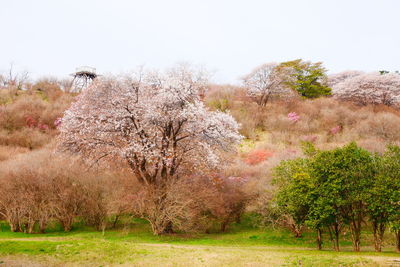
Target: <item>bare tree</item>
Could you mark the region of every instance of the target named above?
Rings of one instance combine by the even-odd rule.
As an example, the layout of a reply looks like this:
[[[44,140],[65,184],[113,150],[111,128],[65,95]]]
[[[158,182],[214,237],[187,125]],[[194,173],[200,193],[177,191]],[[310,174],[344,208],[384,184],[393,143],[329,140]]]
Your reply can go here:
[[[250,73],[243,78],[243,82],[247,90],[248,95],[254,98],[259,106],[264,106],[274,97],[281,97],[291,95],[291,90],[285,85],[285,81],[287,80],[289,76],[285,74],[285,69],[277,70],[278,63],[268,63],[260,66],[255,69]]]
[[[2,87],[6,87],[12,89],[23,90],[24,86],[29,79],[29,72],[27,71],[15,72],[13,63],[11,63],[9,68],[7,72],[1,75],[0,76],[0,86]]]

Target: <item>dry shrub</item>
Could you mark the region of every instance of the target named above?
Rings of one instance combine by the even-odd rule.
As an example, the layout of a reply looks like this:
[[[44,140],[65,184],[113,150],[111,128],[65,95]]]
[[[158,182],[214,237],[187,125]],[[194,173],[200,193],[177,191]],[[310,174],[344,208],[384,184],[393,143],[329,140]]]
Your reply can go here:
[[[44,157],[43,153],[30,153],[28,159],[25,155],[11,162],[4,163],[1,167],[2,175],[0,191],[0,204],[3,215],[9,223],[12,231],[22,231],[30,233],[33,232],[35,224],[39,223],[42,232],[51,215],[45,216],[47,213],[39,212],[42,210],[49,211],[51,206],[50,187],[47,180],[44,175],[43,164]]]
[[[301,155],[300,151],[292,149],[283,149],[275,151],[273,155],[266,160],[256,165],[249,165],[240,160],[236,160],[233,164],[224,169],[224,177],[247,177],[247,182],[241,185],[237,183],[235,184],[240,186],[231,188],[225,191],[226,193],[226,197],[235,196],[234,199],[241,200],[237,203],[244,203],[246,211],[258,213],[264,209],[265,199],[269,199],[273,190],[271,183],[273,176],[273,168],[279,164],[283,160],[292,159]],[[229,216],[229,220],[235,219],[235,216]],[[236,194],[230,190],[238,190]],[[224,227],[222,223],[220,227]],[[240,212],[237,213],[240,217]],[[235,207],[241,207],[239,205]]]
[[[4,218],[9,222],[12,231],[23,231],[31,234],[37,226],[42,233],[50,220],[56,220],[60,222],[65,231],[69,231],[75,218],[81,215],[91,219],[99,215],[99,207],[105,203],[99,197],[105,188],[98,186],[94,183],[95,179],[101,179],[97,172],[90,172],[86,171],[86,167],[77,159],[58,154],[54,154],[46,150],[42,150],[21,155],[10,161],[2,163],[0,167],[1,174],[0,185],[0,209]],[[93,224],[102,224],[102,219],[101,222],[95,221],[89,221]],[[91,213],[87,213],[90,209]]]
[[[257,193],[259,190],[264,190],[263,186],[269,186],[270,182],[272,178],[271,174],[271,170],[276,166],[283,160],[292,159],[301,156],[302,154],[300,149],[292,148],[288,148],[277,146],[271,146],[270,143],[260,143],[255,150],[259,150],[274,151],[270,157],[256,165],[250,165],[244,162],[242,159],[238,158],[230,164],[224,168],[223,173],[223,177],[244,177],[249,179],[248,188],[246,189],[248,192],[252,191]],[[245,159],[248,153],[243,153]]]
[[[26,147],[32,149],[41,147],[49,142],[52,137],[57,133],[56,126],[54,123],[56,119],[62,117],[64,110],[68,108],[73,99],[72,95],[61,92],[61,95],[52,98],[51,100],[45,99],[39,94],[30,92],[25,92],[18,96],[10,95],[10,90],[3,90],[9,92],[0,94],[5,98],[0,98],[5,100],[0,107],[0,145],[5,145]]]
[[[268,116],[264,119],[264,126],[267,130],[268,131],[279,131],[281,132],[290,131],[292,130],[296,123],[291,122],[287,117],[287,114],[276,114]]]
[[[0,145],[9,146],[17,146],[32,149],[40,148],[51,141],[51,137],[55,134],[48,131],[34,128],[24,128],[20,130],[12,132],[11,133],[6,131],[0,131]]]
[[[64,94],[59,85],[57,80],[53,78],[42,78],[34,84],[32,86],[30,90],[33,94],[38,94],[47,100],[54,101],[56,100]]]
[[[84,187],[84,199],[81,212],[80,217],[85,220],[86,224],[94,227],[98,230],[105,230],[107,226],[111,223],[110,227],[115,228],[119,218],[123,215],[131,215],[132,209],[129,202],[129,195],[140,190],[140,185],[136,178],[132,175],[131,170],[122,165],[118,170],[114,165],[112,168],[102,169],[104,168],[97,169],[96,172],[91,171],[92,175],[80,179],[82,184]]]
[[[74,99],[74,95],[64,93],[64,94],[57,98],[57,101],[53,102],[49,102],[49,103],[43,111],[41,115],[40,122],[43,124],[47,125],[51,128],[56,128],[55,124],[55,120],[63,116],[64,111],[70,106]]]
[[[235,88],[227,86],[210,85],[210,87],[204,99],[205,103],[210,107],[213,109],[218,110],[225,111],[231,109],[233,104],[235,100]]]
[[[250,181],[245,192],[250,196],[246,205],[246,211],[256,214],[257,216],[253,217],[253,223],[257,226],[261,226],[270,225],[270,219],[275,215],[271,213],[270,205],[273,193],[275,189],[272,184],[273,174],[273,169],[283,160],[293,159],[303,155],[301,149],[294,147],[274,149],[274,154],[265,161],[257,165],[251,166],[239,161],[235,164],[227,169],[226,172],[229,175],[237,175],[250,174]],[[268,144],[262,144],[258,147],[268,146]]]
[[[245,88],[229,85],[224,85],[210,84],[204,98],[205,103],[212,107],[218,108],[212,104],[217,103],[226,102],[230,104],[229,109],[233,107],[234,103],[238,101],[252,101],[247,95]]]
[[[172,232],[172,229],[185,232],[194,232],[204,230],[208,228],[210,222],[209,217],[215,209],[215,204],[214,199],[217,194],[215,189],[207,179],[188,178],[170,181],[162,187],[148,186],[144,186],[137,192],[129,196],[128,200],[131,204],[131,209],[134,215],[146,219],[151,225],[154,234],[163,234]]]
[[[110,227],[115,228],[120,218],[125,215],[132,215],[133,204],[132,203],[132,196],[136,194],[142,190],[142,186],[137,179],[132,173],[131,169],[126,167],[124,164],[117,164],[117,162],[112,162],[112,166],[108,169],[103,171],[101,176],[108,177],[101,182],[101,184],[103,187],[107,188],[105,198],[107,212],[110,223]]]
[[[220,231],[225,232],[228,225],[233,222],[240,223],[242,214],[245,212],[247,206],[251,200],[256,194],[255,188],[256,182],[249,179],[251,178],[230,176],[229,177],[223,176],[219,176],[212,179],[213,185],[217,189],[217,193],[214,197],[214,202],[215,208],[212,212],[214,216],[220,224]]]
[[[265,116],[265,109],[261,108],[248,97],[245,89],[240,87],[226,85],[226,86],[211,85],[209,90],[204,100],[207,105],[212,109],[217,109],[231,113],[241,124],[241,134],[248,138],[255,138],[255,129],[264,127],[262,122]]]
[[[46,108],[46,103],[42,100],[36,97],[25,95],[20,97],[14,102],[0,107],[0,127],[6,130],[11,131],[18,130],[22,128],[27,126],[29,119],[38,123],[42,112]]]
[[[19,130],[24,127],[39,128],[43,125],[50,129],[55,129],[54,123],[55,119],[62,117],[64,110],[68,108],[73,99],[72,95],[64,94],[58,98],[56,102],[48,102],[35,95],[23,95],[17,98],[14,102],[1,106],[0,107],[0,127],[6,130],[11,131]]]
[[[0,146],[0,161],[3,161],[8,160],[16,156],[16,155],[29,152],[29,149],[15,146]]]
[[[337,101],[329,98],[323,98],[315,100],[295,101],[289,102],[291,103],[279,102],[271,103],[269,107],[270,112],[269,116],[265,118],[265,128],[271,131],[292,132],[296,134],[308,135],[322,132],[323,131],[327,131],[335,126],[347,124],[346,120],[348,119],[350,110],[343,106],[339,106],[341,110],[335,110],[339,108]],[[288,114],[292,112],[299,114],[300,118],[298,121],[294,122],[288,118]]]
[[[269,160],[253,166],[246,163],[239,159],[237,159],[231,164],[225,168],[224,169],[222,175],[225,177],[243,177],[250,178],[252,181],[256,179],[262,179],[266,171],[265,166],[269,161],[270,159]]]
[[[82,164],[82,160],[61,154],[55,154],[45,149],[17,156],[13,160],[2,162],[0,166],[0,213],[10,224],[12,231],[23,231],[29,233],[37,231],[43,232],[50,221],[58,221],[66,232],[71,230],[74,220],[78,217],[97,229],[103,231],[106,227],[109,219],[113,218],[112,223],[114,227],[120,215],[125,214],[132,214],[147,219],[152,226],[154,233],[161,234],[166,229],[170,228],[178,231],[189,232],[206,231],[216,224],[221,224],[220,229],[225,230],[229,223],[239,219],[248,202],[251,191],[247,191],[247,179],[220,175],[212,178],[191,176],[171,181],[163,186],[153,187],[140,184],[130,172],[124,168],[117,172],[112,168],[107,170],[100,168],[87,170],[87,165]]]
[[[307,136],[318,136],[317,142],[323,145],[324,142],[331,143],[344,143],[365,138],[369,139],[374,138],[380,139],[384,142],[391,142],[400,140],[400,116],[399,111],[389,107],[372,105],[364,106],[358,106],[352,103],[342,102],[332,98],[320,98],[315,100],[293,101],[289,102],[277,101],[269,103],[264,109],[252,109],[251,103],[243,103],[232,106],[238,109],[231,112],[234,116],[244,127],[241,132],[247,137],[253,139],[257,139],[256,129],[264,130],[271,134],[271,143],[276,144],[283,143],[287,145],[298,145],[301,138]],[[299,120],[293,121],[288,118],[288,113],[295,113],[299,115]],[[340,130],[333,134],[331,130],[340,127]]]
[[[15,92],[12,90],[10,90],[3,88],[0,87],[0,105],[4,105],[13,102],[13,101],[16,97]]]
[[[240,133],[247,138],[254,139],[256,138],[256,130],[265,130],[264,120],[266,116],[266,107],[259,107],[256,103],[250,102],[245,106],[241,104],[234,105],[234,109],[230,110],[230,112],[241,125]]]
[[[185,232],[207,232],[211,230],[214,225],[218,224],[221,231],[225,231],[229,223],[240,220],[240,216],[244,211],[250,196],[246,189],[247,179],[236,177],[226,177],[220,175],[216,176],[202,177],[196,176],[184,177],[170,181],[162,186],[142,186],[134,193],[127,192],[125,200],[134,215],[146,219],[150,224],[155,235],[164,234],[176,231]]]
[[[31,176],[28,172],[15,177],[13,173],[8,176],[11,180],[3,180],[1,186],[1,196],[0,203],[3,217],[8,221],[13,232],[22,231],[29,233],[33,232],[35,224],[38,223],[41,231],[46,224],[49,218],[48,214],[49,200],[47,195],[45,194],[47,186],[46,182],[40,176]]]
[[[381,138],[385,140],[393,141],[400,140],[400,117],[392,113],[385,112],[381,112],[370,118],[361,122],[357,127],[358,130],[361,135],[367,137],[371,136],[375,136]]]
[[[357,142],[357,145],[366,150],[372,153],[376,153],[383,154],[386,150],[388,143],[381,139],[375,138],[371,138],[367,139],[363,139]]]

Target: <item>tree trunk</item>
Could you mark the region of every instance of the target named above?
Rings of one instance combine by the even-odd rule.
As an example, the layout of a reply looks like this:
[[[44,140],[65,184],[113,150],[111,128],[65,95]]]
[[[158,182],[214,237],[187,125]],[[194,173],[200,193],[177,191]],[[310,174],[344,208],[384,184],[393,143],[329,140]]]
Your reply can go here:
[[[44,224],[39,224],[39,229],[40,233],[43,233],[41,234],[45,233],[46,225]]]
[[[30,233],[28,232],[29,224],[28,223],[24,223],[24,225],[23,230],[24,228],[23,232],[26,233]]]
[[[172,234],[174,233],[173,229],[173,225],[171,221],[170,220],[162,231],[161,234]]]
[[[302,237],[302,230],[297,228],[295,230],[295,237],[298,238]]]
[[[72,224],[73,218],[64,218],[64,219],[60,221],[63,228],[65,232],[69,232],[72,228]]]
[[[28,233],[30,233],[30,234],[34,232],[34,229],[35,223],[31,223],[30,225],[29,223]]]
[[[396,237],[396,251],[400,253],[400,229],[399,229],[395,231]]]
[[[385,228],[386,228],[385,223],[381,223],[374,221],[373,224],[374,241],[374,245],[375,251],[380,252],[381,252],[382,248],[383,236],[384,236]]]
[[[221,232],[225,232],[226,230],[227,224],[228,226],[229,219],[226,219],[222,221],[220,229]]]
[[[333,245],[333,249],[336,251],[340,251],[339,242],[340,227],[339,227],[338,223],[334,223],[334,224],[328,227],[329,232],[331,241],[332,241]]]
[[[301,225],[295,224],[297,223],[293,223],[289,225],[290,228],[295,237],[298,238],[302,237],[303,230],[303,226]]]
[[[322,248],[322,231],[319,227],[317,230],[317,246],[318,250],[321,250]]]
[[[11,232],[18,232],[18,224],[10,222],[10,224],[9,222],[10,226]]]
[[[361,236],[362,216],[359,211],[352,219],[350,223],[350,228],[353,246],[353,251],[358,252],[360,251]]]
[[[115,229],[116,227],[117,221],[118,223],[119,215],[116,215],[114,221],[113,220],[113,224],[112,228]]]
[[[356,228],[357,229],[353,229],[351,232],[353,247],[353,251],[358,252],[360,252],[360,238],[361,234],[360,229]]]
[[[339,242],[339,231],[335,231],[335,249],[336,251],[340,251]]]
[[[238,212],[236,215],[235,222],[238,224],[242,223],[241,222],[241,218],[242,212]]]
[[[166,223],[153,221],[147,218],[146,219],[150,222],[152,229],[154,235],[173,234],[174,233],[173,229],[173,225],[172,222],[168,222]]]
[[[20,230],[20,223],[18,217],[13,215],[14,214],[9,214],[6,218],[6,219],[10,226],[11,231],[14,232],[19,232]]]

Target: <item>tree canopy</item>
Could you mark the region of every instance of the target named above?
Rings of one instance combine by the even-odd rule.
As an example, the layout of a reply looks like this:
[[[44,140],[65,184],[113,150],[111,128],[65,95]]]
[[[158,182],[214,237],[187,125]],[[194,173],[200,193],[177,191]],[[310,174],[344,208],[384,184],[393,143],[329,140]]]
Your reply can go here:
[[[331,95],[331,90],[327,84],[327,80],[326,69],[323,67],[321,62],[314,63],[299,59],[291,61],[283,62],[277,66],[278,72],[283,72],[288,73],[285,83],[293,90],[297,92],[301,96],[305,98],[317,98],[323,96],[327,96]]]

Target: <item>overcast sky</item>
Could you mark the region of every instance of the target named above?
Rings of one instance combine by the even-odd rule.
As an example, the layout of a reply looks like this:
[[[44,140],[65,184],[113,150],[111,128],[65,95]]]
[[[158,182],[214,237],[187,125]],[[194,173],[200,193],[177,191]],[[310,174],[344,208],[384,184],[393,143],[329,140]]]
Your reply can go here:
[[[96,67],[99,73],[115,73],[132,70],[139,65],[155,68],[163,68],[178,62],[185,61],[203,65],[216,72],[214,81],[236,83],[238,78],[260,64],[273,61],[277,62],[299,58],[314,61],[322,61],[331,73],[351,69],[370,71],[375,70],[400,70],[400,0],[175,0],[24,0],[0,0],[0,72],[6,70],[11,62],[19,69],[27,69],[33,78],[45,75],[65,76],[74,71],[75,67],[85,65]]]

